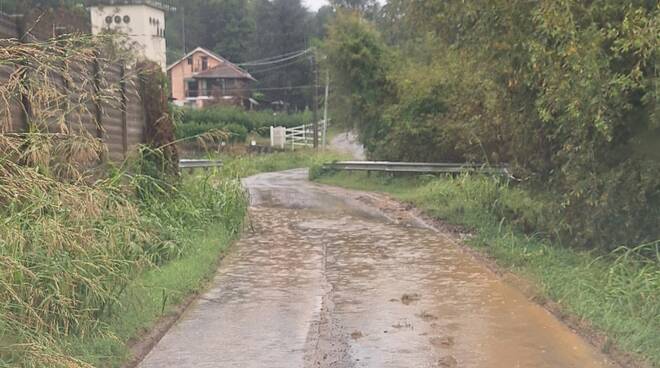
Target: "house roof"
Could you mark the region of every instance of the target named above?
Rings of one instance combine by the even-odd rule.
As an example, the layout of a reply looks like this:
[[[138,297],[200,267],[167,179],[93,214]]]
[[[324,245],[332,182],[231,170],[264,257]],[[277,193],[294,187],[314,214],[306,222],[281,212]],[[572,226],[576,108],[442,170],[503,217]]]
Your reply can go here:
[[[175,66],[186,60],[197,52],[201,52],[214,59],[222,63],[220,65],[195,75],[194,78],[225,78],[248,79],[255,81],[257,80],[251,76],[250,73],[239,67],[217,54],[202,47],[198,47],[167,67],[167,71],[168,71]]]
[[[227,62],[214,67],[209,69],[205,71],[199,73],[193,76],[193,78],[198,79],[219,79],[217,78],[226,79],[249,79],[253,81],[256,81],[248,72],[228,62]]]
[[[223,58],[216,54],[208,50],[201,47],[197,47],[197,48],[188,53],[181,58],[175,62],[169,65],[167,68],[168,71],[175,66],[179,64],[198,52],[201,52],[219,61],[223,62],[225,61]]]

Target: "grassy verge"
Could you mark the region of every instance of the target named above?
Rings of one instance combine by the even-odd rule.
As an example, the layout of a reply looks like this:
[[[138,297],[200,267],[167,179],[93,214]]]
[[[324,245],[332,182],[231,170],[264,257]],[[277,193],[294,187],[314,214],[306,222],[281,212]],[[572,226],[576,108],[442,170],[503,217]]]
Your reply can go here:
[[[660,366],[660,256],[657,243],[642,245],[633,249],[622,247],[607,255],[567,247],[552,242],[547,235],[529,231],[524,225],[542,220],[544,206],[541,198],[492,178],[469,176],[457,178],[396,178],[358,174],[334,173],[317,178],[320,182],[354,189],[385,192],[400,200],[413,204],[430,216],[452,224],[465,226],[477,234],[467,243],[491,257],[499,264],[533,281],[544,297],[557,303],[563,311],[580,319],[607,336],[602,350],[616,349],[631,353],[641,361],[652,366]],[[534,216],[533,222],[524,220]]]
[[[149,331],[160,318],[173,312],[178,305],[188,296],[199,291],[215,272],[218,261],[235,236],[224,226],[218,223],[218,226],[209,228],[207,232],[199,232],[191,236],[191,247],[186,255],[161,267],[149,270],[143,273],[128,286],[112,317],[106,321],[109,331],[104,335],[75,339],[72,343],[71,348],[74,355],[95,366],[118,367],[131,358],[128,342]]]
[[[240,233],[247,203],[237,180],[223,178],[215,173],[203,176],[185,176],[176,191],[167,198],[160,195],[153,198],[143,198],[141,217],[145,224],[165,240],[157,246],[156,258],[125,285],[112,305],[97,321],[99,329],[93,333],[64,338],[61,342],[68,354],[86,364],[99,367],[119,367],[130,358],[129,341],[140,338],[142,334],[149,331],[160,318],[172,312],[188,296],[198,291],[215,271],[217,263],[224,251]]]

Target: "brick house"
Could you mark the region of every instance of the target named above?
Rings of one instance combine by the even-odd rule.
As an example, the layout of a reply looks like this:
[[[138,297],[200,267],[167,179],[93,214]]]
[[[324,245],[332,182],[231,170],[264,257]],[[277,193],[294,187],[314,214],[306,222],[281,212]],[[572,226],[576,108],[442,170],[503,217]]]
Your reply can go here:
[[[249,73],[222,57],[206,49],[199,47],[169,66],[167,70],[171,88],[171,96],[175,104],[182,106],[203,107],[217,104],[249,107],[251,98],[250,83],[256,81]]]

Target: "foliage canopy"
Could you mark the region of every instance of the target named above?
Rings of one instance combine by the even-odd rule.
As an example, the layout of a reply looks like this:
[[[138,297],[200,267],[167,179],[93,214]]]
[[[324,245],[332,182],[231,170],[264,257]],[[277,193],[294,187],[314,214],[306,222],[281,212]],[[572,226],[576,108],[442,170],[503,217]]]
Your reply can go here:
[[[660,121],[657,110],[657,56],[659,7],[655,1],[591,1],[565,0],[532,2],[520,0],[420,1],[390,0],[377,19],[378,30],[354,13],[343,14],[331,25],[325,48],[335,84],[336,113],[356,125],[371,157],[391,160],[509,162],[528,188],[553,194],[555,218],[547,228],[571,244],[611,247],[660,239],[660,149]]]

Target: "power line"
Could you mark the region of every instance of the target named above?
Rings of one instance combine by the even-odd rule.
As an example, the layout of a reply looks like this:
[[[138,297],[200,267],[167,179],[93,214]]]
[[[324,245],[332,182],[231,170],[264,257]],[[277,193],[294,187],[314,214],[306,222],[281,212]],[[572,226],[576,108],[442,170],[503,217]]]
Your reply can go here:
[[[260,70],[250,71],[251,74],[257,74],[261,73],[280,69],[288,67],[294,65],[303,61],[307,61],[304,59],[300,59],[292,62],[286,63],[286,64]]]
[[[311,49],[309,49],[294,55],[275,60],[265,62],[261,62],[257,63],[258,62],[236,64],[242,66],[256,66],[269,65],[276,64],[290,60],[303,56],[308,53]]]
[[[300,85],[300,86],[280,87],[273,87],[257,88],[243,89],[246,90],[266,91],[271,90],[279,90],[298,89],[313,88],[318,86],[312,85]]]
[[[280,58],[289,56],[295,54],[301,53],[302,52],[307,51],[307,49],[304,49],[300,50],[294,51],[279,55],[273,56],[266,58],[249,61],[244,62],[241,64],[236,64],[238,65],[256,63],[262,62],[269,61]]]
[[[304,55],[308,53],[313,49],[310,48],[308,49],[303,51],[297,54],[279,59],[280,60],[275,60],[267,62],[251,62],[236,64],[234,65],[243,66],[257,66],[266,65],[277,64],[286,61],[294,59]]]

